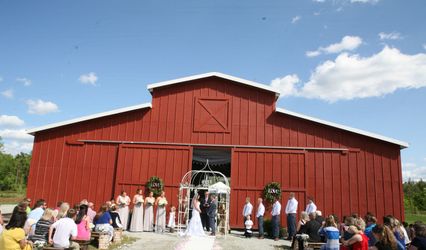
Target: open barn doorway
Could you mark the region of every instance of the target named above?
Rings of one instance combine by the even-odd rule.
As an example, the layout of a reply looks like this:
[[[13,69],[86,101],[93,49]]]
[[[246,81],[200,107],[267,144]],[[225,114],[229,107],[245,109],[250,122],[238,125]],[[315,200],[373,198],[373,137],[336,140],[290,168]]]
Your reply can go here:
[[[230,182],[231,170],[231,149],[225,148],[193,148],[192,166],[192,170],[200,170],[205,167],[207,160],[211,169],[211,170],[220,172],[225,175]]]

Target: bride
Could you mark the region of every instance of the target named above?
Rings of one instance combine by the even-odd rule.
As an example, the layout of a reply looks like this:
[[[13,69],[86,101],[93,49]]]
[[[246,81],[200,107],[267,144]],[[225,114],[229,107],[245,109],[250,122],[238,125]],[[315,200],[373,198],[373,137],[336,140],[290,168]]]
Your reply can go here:
[[[187,236],[206,236],[204,232],[201,220],[200,213],[201,213],[200,206],[199,196],[196,192],[192,200],[192,205],[193,209],[192,212],[192,216],[188,225],[188,227],[184,234]]]

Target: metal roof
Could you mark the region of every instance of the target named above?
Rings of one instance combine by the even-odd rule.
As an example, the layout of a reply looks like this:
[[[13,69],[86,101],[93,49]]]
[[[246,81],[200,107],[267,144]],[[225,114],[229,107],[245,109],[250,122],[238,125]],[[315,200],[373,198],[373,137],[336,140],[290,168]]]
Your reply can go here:
[[[148,84],[147,89],[151,92],[156,88],[172,85],[189,81],[196,80],[204,78],[213,77],[213,76],[233,81],[242,84],[253,87],[268,91],[275,93],[277,98],[279,97],[280,93],[277,89],[268,85],[263,84],[236,77],[225,74],[218,72],[208,72],[210,73],[199,74],[171,80],[156,83]]]
[[[305,115],[290,111],[279,108],[276,108],[276,112],[282,113],[288,115],[306,120],[312,121],[318,123],[337,128],[347,131],[362,135],[380,140],[388,142],[394,144],[398,145],[402,148],[401,149],[409,147],[409,144],[406,142],[373,133],[343,125],[323,120]]]
[[[146,108],[151,108],[153,104],[149,103],[145,103],[139,105],[131,106],[117,109],[99,113],[81,117],[68,120],[56,123],[49,124],[44,126],[34,128],[27,130],[27,133],[33,135],[37,132],[63,126],[80,122],[108,116],[122,113],[135,110]]]

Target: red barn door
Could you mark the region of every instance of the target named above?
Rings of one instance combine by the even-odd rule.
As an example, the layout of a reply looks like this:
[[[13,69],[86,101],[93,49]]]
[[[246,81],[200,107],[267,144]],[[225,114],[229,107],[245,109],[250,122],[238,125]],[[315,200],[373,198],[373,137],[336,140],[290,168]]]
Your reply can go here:
[[[230,226],[234,228],[243,228],[243,222],[242,211],[246,197],[250,197],[254,208],[253,214],[256,212],[256,207],[257,198],[261,197],[264,186],[270,182],[277,182],[281,184],[282,192],[282,197],[281,201],[282,207],[282,211],[284,211],[289,193],[294,192],[299,203],[299,208],[304,208],[306,198],[305,159],[305,152],[293,150],[280,150],[235,148],[232,152],[231,173],[231,195],[230,218]],[[271,207],[264,203],[267,208],[265,215],[266,218],[270,218]],[[285,226],[286,220],[284,212],[281,212],[281,224]]]
[[[137,188],[141,188],[145,191],[145,185],[150,177],[157,176],[161,178],[164,182],[165,190],[169,205],[178,206],[178,197],[180,181],[184,174],[192,168],[192,148],[187,146],[179,146],[143,145],[125,144],[120,146],[118,160],[115,185],[115,198],[123,189],[131,198],[135,193]]]

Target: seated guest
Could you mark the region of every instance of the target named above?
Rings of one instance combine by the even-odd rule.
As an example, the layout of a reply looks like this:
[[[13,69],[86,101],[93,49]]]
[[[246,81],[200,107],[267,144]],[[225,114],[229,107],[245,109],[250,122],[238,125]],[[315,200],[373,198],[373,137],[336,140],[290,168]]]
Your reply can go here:
[[[403,231],[398,227],[394,217],[390,215],[388,215],[383,217],[383,224],[389,227],[389,229],[393,232],[395,237],[397,240],[399,245],[403,246],[405,249],[405,239]]]
[[[297,234],[300,234],[305,233],[305,224],[309,221],[309,217],[307,212],[303,211],[302,211],[300,215],[300,219],[298,223],[297,224],[296,230]]]
[[[309,237],[308,241],[313,242],[320,242],[321,240],[321,238],[318,232],[320,229],[322,225],[314,218],[316,218],[316,214],[317,213],[313,212],[309,214],[309,222],[308,220],[305,226],[305,232]]]
[[[411,244],[409,248],[409,250],[417,250],[426,249],[426,225],[420,222],[416,222],[413,226],[414,230],[414,237],[411,242]]]
[[[253,221],[251,220],[251,216],[249,215],[247,215],[246,218],[244,225],[245,223],[245,229],[244,236],[247,238],[251,238],[253,233],[252,232]]]
[[[356,226],[350,226],[348,230],[353,236],[348,240],[343,240],[342,243],[344,246],[349,247],[354,250],[368,250],[368,238],[363,232],[361,228]],[[359,218],[358,220],[355,221],[359,221]]]
[[[41,199],[37,200],[35,205],[33,209],[28,215],[27,222],[26,221],[27,226],[31,227],[28,232],[29,235],[33,235],[34,233],[35,228],[36,224],[40,218],[41,218],[44,213],[44,209],[45,209],[47,205],[44,199]]]
[[[353,235],[353,234],[349,232],[349,227],[355,225],[355,218],[354,218],[351,216],[346,216],[344,220],[344,225],[341,232],[341,236],[343,240],[349,240]]]
[[[52,225],[49,230],[49,243],[54,245],[54,247],[59,248],[63,248],[74,249],[79,250],[80,248],[79,244],[70,240],[70,239],[75,240],[78,234],[77,227],[75,223],[76,211],[73,209],[69,209],[67,213],[67,217],[60,219],[54,223]],[[55,234],[52,233],[55,228]]]
[[[77,226],[77,235],[76,239],[79,240],[90,240],[91,236],[90,229],[90,219],[87,215],[88,209],[88,205],[80,205],[79,211],[76,218],[75,222]]]
[[[0,209],[0,235],[2,233],[3,229],[3,223],[4,225],[3,217]]]
[[[117,211],[117,207],[114,203],[112,206],[111,204],[110,211],[109,211],[112,221],[112,227],[115,229],[119,228],[123,228],[120,217],[119,213]]]
[[[46,208],[42,216],[38,222],[36,224],[34,234],[30,237],[29,238],[32,242],[36,242],[36,241],[48,243],[48,235],[50,227],[54,221],[53,210],[48,208]]]
[[[375,246],[376,241],[376,237],[373,234],[372,229],[376,226],[377,220],[375,216],[373,214],[369,213],[365,216],[366,228],[364,232],[367,236],[369,239],[369,245],[370,247]]]
[[[322,212],[320,210],[316,210],[316,220],[322,225],[325,220],[323,216],[322,217]]]
[[[340,249],[339,242],[339,231],[336,224],[333,216],[328,216],[325,220],[325,224],[320,228],[319,233],[320,235],[324,235],[326,239],[326,244],[321,247],[321,249],[332,250],[338,250]]]
[[[386,226],[380,225],[375,225],[377,226],[373,227],[371,232],[375,238],[376,241],[374,247],[379,250],[397,250],[397,244],[396,239],[393,234],[391,230]]]
[[[89,202],[88,205],[88,211],[87,215],[89,216],[91,222],[93,222],[95,215],[96,217],[96,212],[94,207],[94,203],[93,202]]]
[[[110,237],[110,241],[112,240],[114,229],[112,226],[113,221],[112,220],[110,213],[107,210],[107,205],[105,204],[103,205],[102,205],[99,211],[94,220],[95,227],[95,231],[102,232],[106,232],[108,233]]]
[[[65,202],[63,202],[60,207],[59,210],[57,217],[58,220],[62,218],[65,218],[69,209],[70,209],[70,207],[69,203]]]
[[[29,242],[27,242],[25,232],[23,228],[27,219],[26,205],[17,205],[14,209],[11,217],[9,223],[5,227],[5,228],[0,236],[0,249],[5,250],[30,249],[32,248]]]

